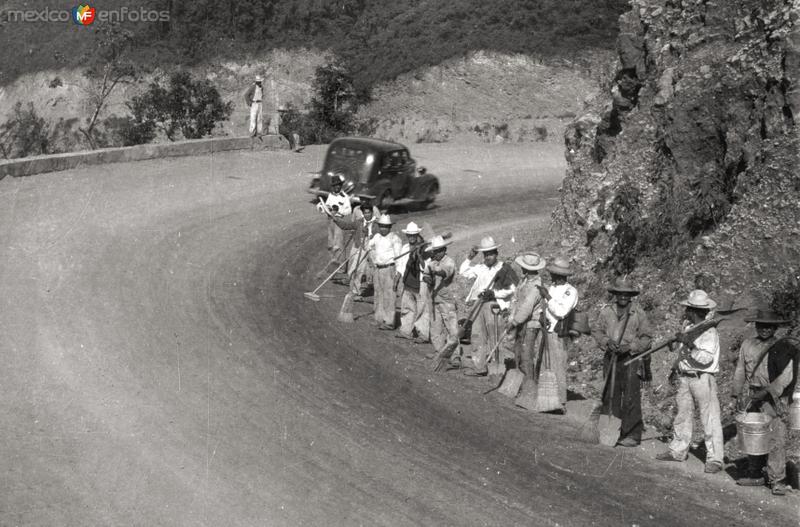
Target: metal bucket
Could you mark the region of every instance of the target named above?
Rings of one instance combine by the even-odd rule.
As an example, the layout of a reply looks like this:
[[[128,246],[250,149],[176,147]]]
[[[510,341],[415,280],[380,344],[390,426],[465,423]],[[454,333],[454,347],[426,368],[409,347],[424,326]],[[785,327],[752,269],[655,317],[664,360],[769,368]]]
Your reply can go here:
[[[766,414],[758,412],[750,412],[737,415],[736,420],[737,433],[739,450],[743,453],[750,455],[763,455],[769,453],[770,449],[771,427],[772,418]]]
[[[800,430],[800,400],[795,395],[795,400],[789,405],[788,412],[788,424],[789,422],[788,430]]]

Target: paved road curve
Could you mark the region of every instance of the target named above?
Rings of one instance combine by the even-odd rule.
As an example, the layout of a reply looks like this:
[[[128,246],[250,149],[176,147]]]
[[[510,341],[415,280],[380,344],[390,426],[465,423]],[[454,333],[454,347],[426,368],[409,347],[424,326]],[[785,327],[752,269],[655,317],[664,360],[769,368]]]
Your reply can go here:
[[[798,520],[795,508],[760,513],[738,494],[704,476],[668,471],[655,474],[652,461],[573,441],[573,426],[556,417],[528,415],[499,405],[467,380],[432,375],[391,338],[356,323],[352,335],[334,323],[339,298],[313,304],[302,298],[324,258],[323,224],[307,202],[305,171],[318,167],[321,148],[305,153],[245,153],[107,166],[0,182],[0,353],[2,358],[0,525],[677,525],[718,524],[789,525]],[[416,216],[434,224],[457,228],[489,222],[544,221],[552,207],[557,171],[532,169],[538,157],[519,148],[493,147],[482,153],[443,146],[419,149],[432,172],[442,167],[444,195],[437,209]],[[493,163],[513,162],[520,170],[483,170]]]

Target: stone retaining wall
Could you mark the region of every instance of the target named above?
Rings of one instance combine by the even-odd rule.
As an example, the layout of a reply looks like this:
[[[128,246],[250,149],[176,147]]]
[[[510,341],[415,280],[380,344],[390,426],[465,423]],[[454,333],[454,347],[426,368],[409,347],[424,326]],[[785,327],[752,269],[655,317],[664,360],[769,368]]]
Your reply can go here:
[[[144,160],[168,157],[201,155],[211,153],[238,150],[263,150],[288,149],[289,145],[285,138],[279,135],[266,135],[259,138],[241,137],[201,139],[159,144],[152,144],[50,155],[36,156],[0,162],[0,179],[6,176],[19,177],[37,174],[71,169],[83,166]]]

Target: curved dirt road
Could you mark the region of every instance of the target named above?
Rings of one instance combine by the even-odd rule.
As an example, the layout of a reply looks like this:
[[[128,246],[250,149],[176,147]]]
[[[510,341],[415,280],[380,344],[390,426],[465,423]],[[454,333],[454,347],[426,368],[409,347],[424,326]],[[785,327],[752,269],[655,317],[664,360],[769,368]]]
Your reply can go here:
[[[0,240],[2,308],[0,346],[4,364],[0,418],[3,425],[0,525],[694,525],[712,521],[716,524],[791,525],[798,521],[796,497],[779,509],[758,510],[758,501],[705,474],[686,474],[632,454],[576,442],[574,425],[558,417],[529,415],[492,396],[481,396],[486,384],[453,375],[431,375],[417,351],[359,321],[345,328],[334,323],[341,296],[314,304],[303,299],[325,257],[323,222],[308,203],[306,171],[317,168],[323,149],[313,148],[307,153],[244,153],[109,166],[0,182]],[[412,215],[465,240],[483,223],[537,228],[549,217],[560,168],[551,155],[507,147],[485,147],[483,152],[447,146],[423,146],[415,153],[443,180],[444,195],[436,209]],[[331,285],[323,291],[342,295],[342,289]]]

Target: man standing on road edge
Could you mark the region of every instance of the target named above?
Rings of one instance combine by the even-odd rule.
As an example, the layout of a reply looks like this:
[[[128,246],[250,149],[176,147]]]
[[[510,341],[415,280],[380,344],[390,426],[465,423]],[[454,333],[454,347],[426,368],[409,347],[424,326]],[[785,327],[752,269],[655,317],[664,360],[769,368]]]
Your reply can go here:
[[[244,96],[246,104],[250,110],[249,133],[251,137],[261,136],[263,132],[263,109],[262,105],[263,95],[263,77],[260,75],[256,75],[254,83],[249,87]]]

